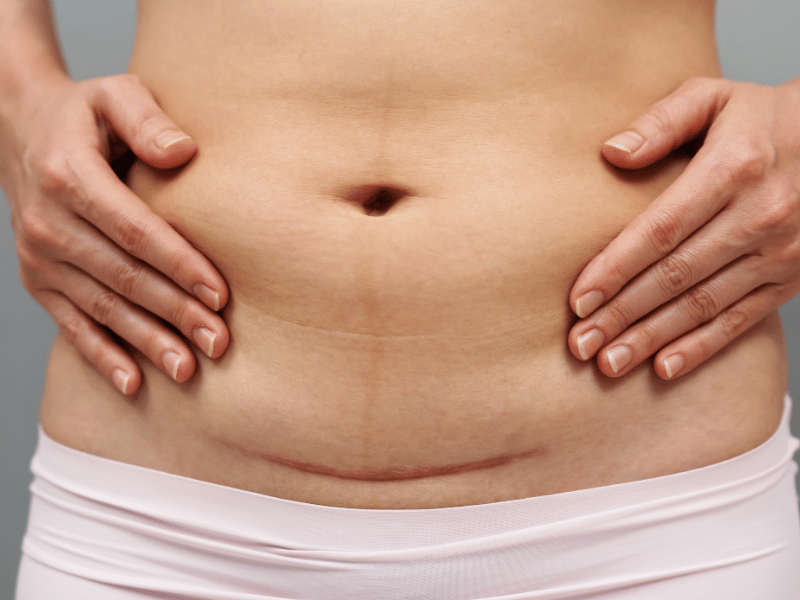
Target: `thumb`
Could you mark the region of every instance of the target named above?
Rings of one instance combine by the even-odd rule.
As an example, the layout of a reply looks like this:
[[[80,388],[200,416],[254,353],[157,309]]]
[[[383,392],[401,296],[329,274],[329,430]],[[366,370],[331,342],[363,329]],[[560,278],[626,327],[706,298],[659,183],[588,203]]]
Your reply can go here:
[[[731,94],[731,87],[728,81],[701,77],[688,80],[671,94],[655,104],[644,114],[638,118],[625,130],[604,143],[602,151],[604,157],[613,165],[624,168],[635,169],[647,166],[666,156],[675,149],[695,139],[710,126],[724,106]]]
[[[197,147],[193,140],[164,113],[150,92],[136,76],[125,74],[106,78],[102,80],[96,100],[96,109],[108,122],[118,136],[140,159],[154,167],[164,169],[177,167],[187,162],[197,152]]]

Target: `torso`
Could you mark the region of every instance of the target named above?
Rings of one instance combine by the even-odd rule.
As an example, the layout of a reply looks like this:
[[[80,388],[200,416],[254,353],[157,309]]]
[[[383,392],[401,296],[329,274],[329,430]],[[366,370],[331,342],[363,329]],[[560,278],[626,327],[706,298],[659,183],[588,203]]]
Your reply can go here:
[[[224,313],[233,343],[220,361],[199,358],[199,373],[180,386],[143,361],[144,387],[133,400],[118,395],[60,338],[56,340],[43,402],[42,425],[55,440],[101,456],[265,494],[312,503],[369,508],[417,508],[493,502],[659,476],[718,462],[751,449],[769,437],[779,423],[786,370],[778,316],[770,317],[696,372],[669,383],[658,380],[648,362],[617,381],[570,357],[565,336],[574,322],[566,297],[581,268],[680,174],[689,157],[677,153],[640,174],[626,174],[603,163],[600,144],[691,75],[718,75],[711,1],[651,1],[353,2],[142,1],[131,71],[142,77],[168,114],[199,143],[199,156],[184,169],[163,174],[136,163],[127,179],[131,188],[213,261],[230,285],[231,300]],[[399,196],[385,214],[367,214],[363,200],[382,188]]]

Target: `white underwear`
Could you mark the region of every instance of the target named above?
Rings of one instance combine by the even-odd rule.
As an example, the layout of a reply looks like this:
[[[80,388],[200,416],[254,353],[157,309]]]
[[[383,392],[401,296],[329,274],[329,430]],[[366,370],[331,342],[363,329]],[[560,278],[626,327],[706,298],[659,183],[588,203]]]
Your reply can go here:
[[[139,600],[143,599],[264,600],[274,599],[367,600],[433,599],[438,600],[586,599],[597,600],[800,600],[800,527],[793,455],[800,444],[789,432],[790,402],[788,396],[781,426],[768,441],[748,453],[711,466],[659,478],[526,499],[463,507],[411,510],[344,509],[283,500],[108,460],[60,445],[40,431],[38,448],[33,460],[32,505],[17,588],[17,600]]]

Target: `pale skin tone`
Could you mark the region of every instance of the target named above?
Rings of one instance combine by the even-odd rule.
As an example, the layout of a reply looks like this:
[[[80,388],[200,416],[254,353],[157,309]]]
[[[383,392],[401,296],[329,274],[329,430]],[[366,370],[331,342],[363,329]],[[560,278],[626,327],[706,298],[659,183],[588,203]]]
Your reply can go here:
[[[31,6],[3,38],[13,50],[0,62],[1,124],[18,149],[6,155],[11,202],[29,202],[43,186],[76,217],[41,208],[43,200],[14,210],[40,234],[22,255],[26,282],[37,295],[62,300],[62,332],[54,341],[42,398],[40,423],[47,436],[74,449],[156,470],[303,502],[366,508],[428,508],[500,501],[662,476],[718,462],[755,448],[775,431],[784,405],[786,365],[779,322],[774,311],[698,368],[663,381],[647,362],[611,378],[593,361],[583,361],[566,342],[578,321],[569,294],[585,267],[642,214],[690,177],[701,155],[678,149],[648,168],[620,169],[601,156],[603,145],[688,79],[698,86],[719,85],[711,2],[613,0],[414,1],[401,4],[379,0],[266,0],[256,3],[141,0],[129,74],[74,85],[64,76],[48,36],[48,14]],[[171,146],[182,168],[160,169],[141,147],[130,169],[113,160],[126,148],[126,123],[155,123],[157,133],[178,126],[193,137]],[[166,234],[149,237],[120,214],[162,223],[203,262],[187,276],[181,251],[142,275],[124,257],[172,251]],[[79,130],[94,130],[93,164],[74,142],[68,113],[82,106]],[[108,223],[97,217],[116,189],[136,208],[120,210],[116,199]],[[193,291],[198,279],[219,293],[219,299]],[[119,291],[143,297],[122,305]],[[29,86],[44,71],[50,85]],[[391,196],[385,208],[376,207],[380,194]],[[171,308],[157,312],[164,296]],[[112,237],[83,234],[108,230]]]
[[[173,168],[188,162],[196,150],[193,141],[165,115],[142,84],[131,75],[75,83],[66,77],[57,49],[48,41],[49,19],[42,2],[10,0],[0,4],[4,54],[5,80],[2,127],[14,142],[3,149],[2,172],[16,233],[22,283],[50,314],[71,343],[107,379],[126,395],[138,390],[142,375],[134,360],[110,337],[109,331],[132,344],[175,381],[188,381],[195,369],[194,348],[216,358],[224,354],[230,334],[216,312],[228,302],[227,284],[209,261],[118,181],[108,164],[129,148],[144,162],[158,168]],[[683,175],[582,270],[569,295],[569,307],[581,318],[569,332],[569,350],[580,360],[595,360],[604,375],[618,378],[654,355],[653,369],[662,379],[674,379],[693,371],[800,289],[800,79],[774,88],[703,78],[686,83],[601,147],[604,158],[624,170],[644,168],[686,142],[703,138],[702,146]]]
[[[131,393],[140,386],[141,372],[131,358],[109,335],[108,330],[130,342],[176,381],[186,381],[195,370],[195,359],[187,340],[209,356],[218,357],[226,349],[228,333],[224,322],[214,313],[227,303],[227,285],[211,263],[135,197],[116,176],[109,165],[129,148],[141,159],[158,168],[173,168],[186,163],[196,152],[195,144],[158,106],[150,94],[133,76],[110,77],[75,83],[67,77],[57,47],[50,43],[52,26],[45,2],[17,1],[0,4],[3,52],[14,57],[4,62],[3,127],[12,143],[6,146],[2,173],[17,239],[22,284],[48,312],[81,354],[123,393]],[[165,327],[165,321],[174,326],[184,337]]]
[[[602,153],[611,164],[631,170],[649,165],[674,148],[705,135],[702,146],[683,175],[583,270],[570,293],[570,305],[581,319],[573,328],[568,339],[573,355],[585,360],[595,357],[603,374],[617,378],[655,354],[654,368],[659,377],[669,380],[689,373],[777,307],[794,297],[800,290],[800,128],[796,117],[800,114],[800,79],[774,88],[720,80],[702,79],[690,81],[631,124],[631,129],[608,141]]]

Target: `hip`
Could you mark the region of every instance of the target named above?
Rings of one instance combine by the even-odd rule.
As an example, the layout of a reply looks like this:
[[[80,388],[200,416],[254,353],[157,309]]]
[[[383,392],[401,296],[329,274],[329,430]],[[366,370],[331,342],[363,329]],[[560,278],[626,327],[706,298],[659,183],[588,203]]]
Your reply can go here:
[[[766,441],[750,451],[720,463],[664,477],[533,498],[472,506],[419,510],[368,510],[327,507],[260,495],[107,460],[60,445],[42,432],[34,462],[33,502],[18,585],[18,600],[52,595],[130,599],[162,594],[226,598],[451,598],[635,598],[662,599],[679,597],[790,600],[799,591],[800,528],[794,478],[798,467],[791,458],[800,443],[789,432],[790,401],[786,397],[779,426]]]
[[[372,122],[327,120],[315,111],[306,119],[276,119],[262,153],[247,152],[230,138],[222,147],[201,138],[198,158],[183,170],[160,174],[137,163],[127,177],[130,188],[212,260],[229,283],[231,299],[223,314],[231,332],[231,346],[218,362],[200,358],[197,376],[179,386],[142,361],[146,385],[132,401],[116,395],[60,340],[56,345],[45,392],[42,423],[49,435],[68,445],[113,459],[269,495],[321,504],[369,508],[414,508],[475,504],[535,496],[655,477],[716,463],[756,447],[776,428],[785,387],[785,367],[778,316],[772,315],[698,372],[674,382],[658,381],[648,364],[614,382],[569,355],[565,338],[574,318],[566,302],[569,289],[582,266],[682,172],[688,158],[677,153],[643,173],[624,177],[584,150],[570,160],[548,157],[492,131],[465,137],[474,126],[424,130],[397,120],[391,154],[354,144],[334,153],[332,144],[347,129],[376,131]],[[391,193],[385,210],[364,210],[381,193]],[[446,132],[442,153],[431,146]]]

